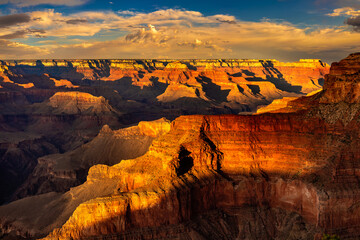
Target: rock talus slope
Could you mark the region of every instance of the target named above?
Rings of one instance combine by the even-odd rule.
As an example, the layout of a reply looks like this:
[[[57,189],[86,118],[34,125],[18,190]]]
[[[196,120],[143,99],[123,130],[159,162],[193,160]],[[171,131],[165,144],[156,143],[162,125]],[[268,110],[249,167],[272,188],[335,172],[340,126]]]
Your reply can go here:
[[[304,97],[288,103],[293,110],[289,113],[265,114],[249,116],[224,115],[220,116],[182,116],[172,122],[170,131],[154,141],[145,155],[136,159],[122,162],[114,166],[96,165],[90,169],[86,184],[77,188],[83,191],[92,184],[105,181],[112,181],[113,192],[106,196],[93,199],[80,204],[62,227],[53,231],[44,239],[81,239],[134,238],[141,237],[146,239],[172,237],[183,239],[248,239],[252,238],[271,239],[307,239],[320,238],[323,233],[336,234],[343,238],[355,239],[360,237],[359,184],[360,158],[359,143],[359,113],[360,107],[357,101],[357,91],[347,85],[355,86],[360,79],[360,54],[354,54],[334,65],[330,73],[326,78],[324,91],[309,97]],[[326,114],[332,110],[333,115]]]

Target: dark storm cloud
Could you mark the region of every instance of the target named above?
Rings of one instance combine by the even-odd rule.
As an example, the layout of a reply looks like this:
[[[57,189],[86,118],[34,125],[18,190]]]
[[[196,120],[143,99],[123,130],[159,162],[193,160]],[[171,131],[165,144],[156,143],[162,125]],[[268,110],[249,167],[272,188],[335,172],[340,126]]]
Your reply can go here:
[[[0,16],[0,28],[2,28],[18,24],[23,23],[29,22],[31,19],[29,15],[22,13],[20,14],[14,14],[2,16]]]
[[[85,23],[89,22],[85,19],[69,19],[71,20],[67,20],[66,23],[69,24],[73,24],[73,25],[81,23]]]
[[[45,33],[45,31],[44,30],[38,29],[28,29],[26,30],[22,30],[18,31],[8,34],[4,35],[0,35],[0,39],[8,39],[23,38],[28,34],[34,34],[36,38],[37,37],[43,37],[40,35]]]
[[[353,29],[358,32],[360,32],[360,16],[355,16],[357,17],[351,17],[346,20],[345,19],[345,24],[349,25],[355,28]]]

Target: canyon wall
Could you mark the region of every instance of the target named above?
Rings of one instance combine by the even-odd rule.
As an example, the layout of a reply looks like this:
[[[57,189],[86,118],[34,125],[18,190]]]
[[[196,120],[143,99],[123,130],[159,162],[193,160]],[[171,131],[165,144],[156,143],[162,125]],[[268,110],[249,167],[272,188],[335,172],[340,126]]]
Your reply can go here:
[[[358,224],[360,217],[357,207],[359,189],[358,178],[360,152],[358,122],[360,109],[356,100],[359,92],[347,85],[356,86],[360,78],[358,65],[350,63],[355,60],[360,63],[360,54],[355,54],[335,65],[325,81],[324,91],[304,99],[294,100],[296,102],[312,101],[314,105],[299,109],[293,113],[266,114],[253,116],[184,116],[175,120],[169,133],[154,141],[147,154],[131,163],[119,164],[112,167],[94,166],[89,172],[88,181],[96,181],[103,178],[118,178],[117,191],[112,197],[97,198],[80,205],[62,228],[51,233],[46,239],[80,238],[94,236],[125,233],[134,229],[167,225],[174,225],[189,221],[210,210],[252,206],[280,209],[301,215],[300,221],[314,227],[310,232],[308,228],[303,229],[306,238],[319,238],[322,233],[335,233],[343,237],[358,238]],[[262,236],[262,239],[274,239],[284,233],[277,227]],[[336,111],[337,119],[326,114],[323,109],[330,109]],[[288,237],[294,233],[290,229]],[[296,103],[289,104],[294,107]]]
[[[254,115],[195,115],[178,117],[171,124],[170,130],[153,141],[145,155],[110,166],[101,164],[91,167],[85,183],[62,194],[49,194],[26,198],[0,207],[0,220],[3,231],[16,232],[22,236],[44,236],[51,231],[44,239],[132,239],[136,238],[151,239],[172,238],[191,239],[320,239],[324,233],[337,234],[342,238],[355,239],[359,238],[360,213],[358,209],[359,194],[360,150],[359,126],[360,108],[356,89],[347,86],[356,86],[360,78],[360,54],[352,54],[347,58],[333,65],[329,74],[325,78],[324,90],[313,95],[290,100],[277,109],[277,113],[269,113]],[[26,213],[20,211],[30,205],[34,208]],[[189,67],[183,63],[180,68]]]
[[[320,60],[304,59],[297,62],[286,63],[271,59],[257,60],[250,59],[176,60],[122,60],[110,59],[108,60],[30,60],[0,61],[0,143],[4,147],[0,154],[0,167],[3,171],[4,179],[0,180],[0,185],[7,185],[7,178],[10,185],[0,189],[0,204],[10,201],[13,195],[26,197],[37,191],[26,191],[29,195],[17,194],[20,190],[24,193],[22,186],[41,161],[47,167],[49,158],[42,156],[71,151],[92,140],[104,125],[109,125],[112,130],[135,125],[142,121],[152,121],[163,117],[172,120],[182,115],[201,114],[236,114],[244,112],[256,112],[258,107],[266,105],[277,99],[302,96],[312,91],[321,89],[324,77],[329,71],[329,66]],[[20,135],[23,145],[18,150],[22,155],[21,165],[30,167],[23,169],[16,164],[15,154],[8,154],[13,143],[18,141]],[[34,138],[43,140],[44,144],[54,146],[50,151],[35,150],[40,154],[33,154],[25,149],[30,149]],[[61,189],[54,185],[53,190]],[[37,181],[38,177],[30,182]]]
[[[284,63],[276,60],[242,60],[221,59],[217,60],[50,60],[2,61],[0,75],[4,79],[0,83],[1,87],[24,88],[56,88],[75,89],[84,85],[113,87],[123,98],[139,101],[149,101],[161,103],[167,105],[171,102],[173,107],[182,108],[190,107],[181,101],[188,98],[199,103],[205,102],[206,107],[229,108],[236,112],[243,111],[255,111],[257,106],[269,104],[273,99],[304,94],[320,89],[323,83],[323,77],[329,70],[329,66],[319,60],[309,59],[302,59],[297,62]]]
[[[356,237],[356,223],[360,220],[360,216],[356,210],[348,211],[356,205],[358,188],[356,173],[359,169],[356,159],[360,157],[357,147],[359,143],[358,135],[354,133],[354,122],[357,122],[358,116],[346,127],[329,124],[323,119],[309,117],[307,121],[300,115],[281,114],[280,115],[238,116],[195,116],[181,117],[175,120],[169,133],[154,141],[146,155],[131,162],[121,163],[112,167],[95,166],[90,169],[87,181],[94,182],[108,178],[117,179],[117,186],[113,197],[97,198],[80,205],[61,229],[53,232],[46,239],[84,238],[94,236],[125,233],[132,230],[148,227],[160,227],[164,225],[174,225],[191,220],[211,210],[224,209],[230,216],[232,208],[246,208],[252,206],[284,210],[289,213],[299,214],[302,218],[293,224],[307,224],[316,228],[305,234],[310,228],[304,228],[302,234],[308,239],[325,232],[339,234],[338,229],[342,229],[343,236]],[[261,239],[275,239],[281,232],[275,227],[269,235],[263,234]],[[230,229],[245,228],[234,224]],[[343,134],[349,138],[350,142],[344,142]]]

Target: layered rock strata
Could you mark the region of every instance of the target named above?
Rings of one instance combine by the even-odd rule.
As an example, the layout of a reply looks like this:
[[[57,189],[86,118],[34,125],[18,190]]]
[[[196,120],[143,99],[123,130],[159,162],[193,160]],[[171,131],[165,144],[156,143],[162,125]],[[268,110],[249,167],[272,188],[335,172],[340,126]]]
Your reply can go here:
[[[136,124],[141,121],[149,121],[165,117],[172,120],[181,115],[202,114],[237,114],[241,112],[255,112],[258,106],[267,105],[275,99],[301,96],[312,90],[321,88],[324,76],[329,70],[329,66],[319,60],[306,59],[291,63],[285,63],[274,60],[242,60],[238,59],[194,60],[44,60],[0,61],[0,136],[36,136],[47,140],[49,144],[57,146],[58,150],[48,153],[65,152],[73,149],[95,137],[102,126],[106,124],[115,129]],[[25,174],[20,168],[0,162],[0,167],[9,172],[21,173],[25,178],[34,170],[30,167]],[[43,156],[27,153],[23,158],[36,164],[37,160],[33,156]],[[18,190],[18,185],[14,185],[11,194]],[[0,194],[9,197],[8,193],[3,193],[0,187]],[[13,139],[9,139],[5,144],[10,144]],[[6,185],[6,181],[1,181],[0,185]]]
[[[173,102],[178,107],[186,109],[186,105],[178,102],[184,99],[191,99],[196,102],[207,101],[205,108],[214,107],[229,107],[236,112],[243,111],[254,111],[258,105],[268,104],[274,99],[305,94],[321,88],[324,76],[329,70],[329,66],[319,60],[303,59],[297,62],[285,63],[274,60],[223,60],[218,60],[82,60],[72,60],[2,61],[0,65],[0,75],[3,79],[0,85],[9,88],[14,88],[24,91],[28,88],[60,88],[75,89],[88,84],[114,87],[123,98],[139,101],[145,101],[164,103]],[[141,93],[136,95],[136,91]]]
[[[88,93],[73,91],[75,92],[58,92],[52,96],[49,100],[49,106],[53,107],[53,108],[57,109],[57,112],[67,114],[80,114],[84,113],[103,114],[107,114],[111,112],[116,112],[109,104],[103,96],[98,97],[94,96]]]
[[[323,232],[335,233],[345,237],[359,238],[357,224],[360,220],[360,215],[356,210],[358,193],[360,192],[357,174],[360,166],[357,162],[360,157],[358,125],[359,114],[357,83],[360,78],[358,64],[352,63],[360,60],[360,54],[355,54],[337,64],[333,68],[326,80],[324,91],[309,98],[319,105],[296,113],[249,116],[198,116],[180,117],[173,122],[171,131],[153,143],[148,153],[143,157],[126,164],[119,164],[112,167],[96,166],[89,171],[88,181],[96,181],[103,178],[118,178],[117,191],[112,197],[98,198],[80,205],[62,228],[49,235],[48,239],[78,238],[119,233],[133,229],[166,224],[179,224],[209,210],[254,205],[281,209],[299,214],[306,223],[316,227],[305,236],[312,239]],[[347,122],[342,121],[351,113],[344,111],[336,122],[330,122],[326,115],[320,115],[323,107],[340,111],[338,104],[345,104],[353,110]],[[268,238],[275,238],[280,230],[276,228],[268,233]],[[318,115],[312,115],[316,110]]]
[[[50,233],[45,239],[82,239],[135,238],[141,236],[146,239],[171,237],[189,239],[247,239],[251,238],[266,239],[307,239],[320,238],[323,233],[337,234],[344,238],[356,239],[360,237],[359,230],[360,215],[358,209],[359,182],[358,178],[360,153],[359,148],[359,120],[360,108],[355,90],[344,85],[355,85],[360,78],[360,66],[351,62],[360,62],[360,54],[354,54],[332,66],[334,70],[326,77],[324,91],[289,102],[282,113],[246,116],[232,115],[208,116],[182,116],[172,122],[170,132],[153,141],[146,155],[135,159],[121,162],[113,166],[97,165],[90,168],[86,182],[64,194],[53,196],[49,201],[49,195],[25,199],[0,207],[1,219],[7,230],[16,230],[23,234],[44,234],[52,228],[63,225]],[[41,199],[48,202],[45,207],[36,205],[37,213],[23,214],[21,219],[17,218],[19,211],[13,211]],[[55,216],[46,211],[51,205],[59,214]],[[29,224],[30,219],[35,220],[38,224]]]

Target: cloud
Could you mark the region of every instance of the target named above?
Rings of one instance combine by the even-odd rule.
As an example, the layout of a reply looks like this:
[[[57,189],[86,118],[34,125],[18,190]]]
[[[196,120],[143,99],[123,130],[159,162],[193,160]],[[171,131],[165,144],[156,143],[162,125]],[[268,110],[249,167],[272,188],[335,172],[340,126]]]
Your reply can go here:
[[[239,22],[235,24],[221,24],[216,27],[201,26],[197,27],[178,26],[164,27],[137,29],[125,36],[112,41],[96,41],[65,45],[53,49],[53,55],[62,58],[151,58],[160,58],[165,56],[169,58],[277,58],[281,60],[293,61],[302,58],[321,58],[330,62],[344,57],[347,53],[357,51],[360,40],[360,34],[341,28],[327,28],[318,30],[300,29],[293,25],[269,22]]]
[[[65,16],[61,13],[56,12],[53,10],[48,10],[46,11],[36,11],[28,13],[31,17],[32,21],[27,24],[25,24],[21,27],[27,29],[29,28],[42,29],[46,31],[46,36],[51,37],[60,37],[65,38],[71,36],[92,36],[97,33],[106,28],[106,26],[98,23],[99,22],[92,23],[86,18],[78,16],[76,14]]]
[[[12,33],[1,35],[0,34],[0,39],[8,39],[23,38],[27,36],[28,35],[32,35],[36,37],[42,37],[42,33],[43,35],[45,32],[44,30],[36,29],[28,29],[24,30],[20,30]]]
[[[2,16],[0,16],[0,28],[3,28],[22,23],[29,22],[31,19],[29,15],[22,13],[18,14],[14,14]]]
[[[11,4],[15,5],[19,7],[26,7],[40,5],[44,4],[51,5],[59,5],[72,6],[76,6],[85,4],[88,0],[0,0],[0,5]]]
[[[168,9],[166,10],[160,10],[149,13],[139,13],[128,11],[122,11],[117,13],[112,11],[104,12],[99,11],[95,12],[91,11],[83,12],[67,15],[52,10],[28,12],[31,20],[28,24],[24,24],[20,27],[17,27],[7,34],[20,31],[31,28],[42,29],[46,31],[46,36],[66,37],[73,36],[93,36],[98,33],[103,32],[110,32],[115,33],[123,32],[123,35],[129,35],[128,40],[136,39],[144,41],[148,41],[156,36],[152,31],[145,31],[147,25],[159,26],[160,30],[166,26],[169,28],[177,26],[186,26],[191,28],[193,24],[209,25],[232,24],[236,24],[236,17],[225,15],[203,16],[200,12],[175,9]],[[163,41],[172,36],[166,36],[159,34],[157,38]],[[136,32],[133,31],[137,28]]]
[[[117,13],[120,15],[136,15],[136,12],[127,10],[122,10],[124,11],[118,11]]]
[[[202,47],[214,50],[218,52],[222,52],[226,51],[231,52],[231,50],[230,49],[226,49],[218,46],[218,45],[212,43],[212,41],[206,41],[204,42],[198,39],[196,39],[192,42],[182,42],[178,43],[178,46],[184,47],[190,47],[196,50],[200,48],[198,47]]]
[[[85,23],[89,22],[85,19],[72,19],[64,21],[68,24],[74,24],[75,25],[76,24]]]
[[[0,35],[0,39],[7,39],[22,38],[26,35],[27,32],[23,30],[19,31],[17,31],[13,33],[2,35]]]
[[[36,11],[27,13],[31,20],[20,25],[15,24],[3,29],[0,38],[8,39],[24,37],[28,39],[33,37],[32,41],[26,42],[36,42],[36,46],[41,46],[40,51],[31,57],[36,58],[166,58],[276,58],[280,60],[293,61],[299,58],[321,58],[328,61],[340,59],[350,52],[359,51],[360,33],[353,31],[344,26],[330,28],[326,27],[322,28],[317,25],[313,26],[301,27],[283,21],[241,21],[233,16],[220,14],[207,16],[199,12],[176,9],[164,9],[148,13],[101,11],[85,11],[66,15],[53,10],[43,11]],[[45,35],[49,38],[39,41],[34,38]],[[35,29],[43,32],[32,32],[28,29]]]
[[[332,11],[334,12],[326,15],[334,17],[343,16],[350,16],[344,22],[345,24],[350,26],[354,28],[352,29],[357,32],[360,32],[360,10],[358,10],[352,7],[345,7],[341,8],[335,9]]]
[[[345,22],[346,24],[351,26],[355,28],[353,29],[358,32],[360,32],[360,15],[359,15],[355,17],[351,17],[345,20]]]
[[[360,14],[360,10],[357,10],[351,7],[342,7],[344,8],[340,8],[334,9],[332,13],[327,14],[325,15],[335,17],[340,16],[359,16]]]
[[[156,27],[150,24],[149,24],[147,30],[146,28],[142,28],[132,33],[130,33],[125,36],[125,41],[139,44],[148,43],[152,43],[156,45],[160,45],[165,43],[171,39],[171,36],[163,32],[156,30]]]
[[[234,16],[224,15],[213,15],[215,16],[211,16],[211,18],[216,20],[217,21],[224,23],[235,24],[236,22],[236,18]]]
[[[6,40],[1,40],[0,38],[0,58],[3,59],[9,59],[30,58],[34,58],[34,56],[41,57],[41,56],[45,56],[49,54],[49,51],[45,49],[38,47],[31,46],[17,42],[13,42]]]

